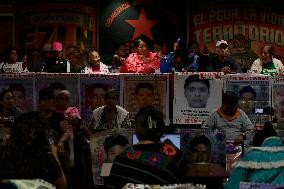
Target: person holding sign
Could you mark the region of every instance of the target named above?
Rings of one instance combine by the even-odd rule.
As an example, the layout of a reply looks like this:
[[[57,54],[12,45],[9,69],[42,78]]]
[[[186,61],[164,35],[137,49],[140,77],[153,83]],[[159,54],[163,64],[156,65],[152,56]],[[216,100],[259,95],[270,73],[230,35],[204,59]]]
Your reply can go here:
[[[256,59],[253,63],[249,71],[251,73],[255,73],[267,75],[275,75],[276,73],[279,74],[283,73],[284,71],[283,65],[281,61],[275,58],[274,57],[274,51],[273,46],[265,45],[267,46],[262,47],[261,50],[261,54],[260,58]]]

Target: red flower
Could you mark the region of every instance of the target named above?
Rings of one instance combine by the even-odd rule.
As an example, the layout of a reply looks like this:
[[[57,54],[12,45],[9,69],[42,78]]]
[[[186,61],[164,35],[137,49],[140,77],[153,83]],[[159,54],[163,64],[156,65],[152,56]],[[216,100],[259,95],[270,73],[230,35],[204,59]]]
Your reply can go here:
[[[161,155],[158,154],[154,154],[150,156],[149,159],[151,165],[155,165],[159,163],[160,162],[162,158]]]
[[[129,152],[131,151],[127,152],[127,154],[126,154],[129,159],[133,160],[138,159],[141,155],[141,151]]]
[[[167,155],[167,156],[171,156],[171,157],[176,155],[177,152],[176,149],[172,146],[168,144],[165,144],[163,147],[163,153]]]

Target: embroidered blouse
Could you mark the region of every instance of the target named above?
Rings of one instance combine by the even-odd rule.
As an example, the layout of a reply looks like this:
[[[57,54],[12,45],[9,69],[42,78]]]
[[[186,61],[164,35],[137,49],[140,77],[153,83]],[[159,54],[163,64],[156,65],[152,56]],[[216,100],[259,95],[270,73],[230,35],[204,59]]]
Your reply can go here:
[[[159,61],[156,53],[148,52],[146,55],[146,61],[144,60],[142,60],[141,56],[137,53],[133,53],[129,55],[129,56],[122,65],[120,69],[120,72],[125,73],[154,73],[155,71],[156,70],[160,68],[160,61]]]

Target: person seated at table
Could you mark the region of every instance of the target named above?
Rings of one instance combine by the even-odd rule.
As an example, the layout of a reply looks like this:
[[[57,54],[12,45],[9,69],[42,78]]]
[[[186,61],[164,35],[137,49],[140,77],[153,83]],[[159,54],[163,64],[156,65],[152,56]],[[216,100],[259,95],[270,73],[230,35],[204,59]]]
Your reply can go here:
[[[53,42],[51,45],[51,47],[50,56],[46,57],[47,58],[43,64],[42,72],[53,73],[66,73],[70,72],[70,63],[67,59],[63,58],[62,57],[62,53],[63,47],[62,43],[58,42]]]
[[[186,45],[186,43],[180,38],[178,38],[174,43],[173,47],[173,51],[160,60],[160,71],[163,73],[168,73],[172,71],[180,72],[185,70],[184,69],[189,67],[189,62],[188,51]],[[198,68],[198,64],[193,64],[192,67],[196,72]]]
[[[186,165],[183,159],[183,153],[175,147],[169,139],[162,143],[159,139],[163,136],[165,129],[163,114],[155,109],[154,107],[145,107],[140,109],[135,118],[135,133],[139,141],[137,144],[128,147],[118,156],[114,160],[108,181],[107,185],[115,186],[115,188],[120,188],[127,183],[134,183],[160,184],[164,185],[183,182],[186,175],[186,169]]]
[[[101,62],[101,58],[100,57],[99,52],[93,49],[88,53],[88,61],[89,65],[84,68],[84,73],[89,73],[87,74],[94,73],[110,73],[109,70],[108,66]]]
[[[160,62],[157,53],[153,53],[149,51],[148,52],[148,47],[145,41],[141,40],[142,39],[137,39],[134,43],[135,47],[137,48],[137,52],[133,53],[131,53],[128,57],[123,63],[120,69],[120,72],[123,73],[154,73],[155,71],[156,70],[160,68]]]
[[[281,61],[274,57],[274,50],[273,46],[267,45],[266,45],[261,48],[261,54],[260,58],[256,59],[253,63],[249,71],[249,73],[255,73],[267,75],[272,75],[284,73],[284,69],[283,65]]]
[[[18,62],[18,52],[16,48],[14,47],[9,47],[4,50],[4,62],[1,62],[0,65],[0,73],[17,73],[26,72],[28,71],[26,67],[25,69],[25,65],[23,65],[23,62]]]
[[[235,93],[231,91],[226,91],[222,96],[222,106],[214,110],[210,115],[204,124],[203,128],[204,127],[223,130],[225,131],[227,140],[231,142],[235,142],[234,141],[238,143],[242,142],[243,137],[242,133],[248,130],[252,130],[254,128],[253,125],[244,111],[239,108],[238,109],[238,104],[239,98]]]
[[[128,55],[125,44],[119,43],[121,44],[116,44],[115,47],[115,53],[112,59],[111,68],[111,72],[114,73],[120,72],[119,71],[121,66],[127,57]]]
[[[240,182],[265,183],[284,184],[284,146],[280,138],[275,136],[271,136],[271,132],[263,132],[262,141],[262,145],[258,147],[252,147],[241,159],[241,160],[235,163],[234,168],[226,184],[225,185],[225,189],[240,189]]]
[[[230,54],[227,41],[223,40],[219,40],[221,41],[217,41],[216,46],[216,52],[217,56],[210,57],[209,60],[207,68],[207,71],[220,72],[224,72],[225,74],[232,73],[242,73],[241,67],[240,66],[236,61]]]

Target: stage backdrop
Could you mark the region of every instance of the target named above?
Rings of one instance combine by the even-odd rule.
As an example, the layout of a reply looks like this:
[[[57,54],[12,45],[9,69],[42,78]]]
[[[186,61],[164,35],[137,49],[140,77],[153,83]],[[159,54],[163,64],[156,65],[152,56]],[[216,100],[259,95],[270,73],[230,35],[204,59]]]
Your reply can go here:
[[[266,44],[275,46],[275,56],[279,58],[283,61],[284,55],[284,18],[283,9],[279,9],[279,1],[273,0],[269,2],[265,2],[241,0],[236,1],[216,0],[202,0],[198,1],[190,0],[188,10],[189,14],[188,25],[188,39],[193,39],[198,41],[206,54],[214,52],[216,41],[223,39],[228,41],[230,50],[232,55],[243,68],[249,68],[254,60],[260,52],[260,47]]]
[[[148,44],[150,49],[162,49],[162,51],[166,52],[168,48],[172,49],[174,40],[182,35],[186,41],[186,6],[187,0],[180,0],[178,3],[170,1],[158,0],[101,0],[99,4],[99,47],[101,54],[109,55],[109,57],[102,57],[105,63],[110,63],[110,59],[114,53],[116,43],[117,44],[122,44],[124,49],[127,53],[129,52],[130,42],[138,38],[144,39]]]
[[[221,78],[221,73],[210,72],[206,73],[179,73],[174,75],[174,89],[173,112],[173,124],[200,124],[206,120],[209,115],[213,110],[221,105],[221,100],[223,85],[223,81],[219,79]],[[193,80],[197,80],[196,77],[197,75],[198,81],[189,82],[190,78],[194,77]],[[185,83],[189,83],[188,85]]]
[[[17,0],[16,9],[17,7],[17,16],[16,23],[18,27],[18,35],[20,38],[21,47],[31,52],[40,48],[46,43],[51,43],[54,41],[60,41],[63,45],[63,49],[65,50],[73,46],[77,46],[83,51],[87,47],[96,47],[96,34],[97,36],[96,23],[96,1],[86,1],[78,3],[74,1],[74,3],[61,0],[54,2],[43,1],[40,3],[36,3],[33,1],[23,1]]]

